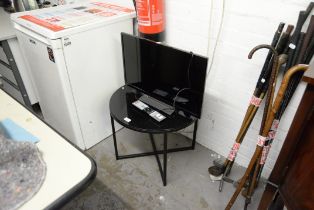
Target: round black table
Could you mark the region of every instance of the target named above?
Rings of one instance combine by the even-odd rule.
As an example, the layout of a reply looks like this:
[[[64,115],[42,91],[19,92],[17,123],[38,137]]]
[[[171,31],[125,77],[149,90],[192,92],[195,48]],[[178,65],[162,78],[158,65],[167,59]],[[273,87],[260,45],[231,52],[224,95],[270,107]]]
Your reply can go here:
[[[192,150],[195,148],[195,144],[197,128],[197,119],[187,116],[183,111],[177,110],[170,115],[165,114],[158,110],[155,110],[166,116],[166,119],[160,122],[157,121],[151,117],[145,112],[135,107],[132,103],[140,98],[143,94],[142,92],[127,85],[125,85],[117,90],[111,97],[109,107],[110,105],[110,111],[115,153],[117,160],[122,159],[146,156],[151,155],[155,155],[161,175],[164,186],[166,186],[167,158],[167,153],[188,150]],[[149,152],[126,155],[119,155],[117,145],[117,141],[115,132],[114,120],[125,127],[132,130],[149,134],[152,145],[153,151]],[[177,131],[183,129],[192,124],[194,122],[194,127],[192,145],[187,147],[167,149],[167,133]],[[157,150],[153,135],[154,134],[159,134],[162,133],[164,137],[164,146],[163,150]],[[158,154],[163,154],[163,169]]]

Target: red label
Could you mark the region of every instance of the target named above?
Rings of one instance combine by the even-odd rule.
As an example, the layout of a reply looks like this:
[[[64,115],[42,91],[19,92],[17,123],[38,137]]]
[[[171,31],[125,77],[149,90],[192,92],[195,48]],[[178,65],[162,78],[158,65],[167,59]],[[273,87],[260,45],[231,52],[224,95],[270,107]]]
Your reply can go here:
[[[258,140],[257,145],[261,147],[263,147],[265,143],[266,139],[266,137],[260,136],[258,136]]]
[[[259,107],[261,103],[262,99],[257,97],[253,95],[251,98],[250,103],[251,104],[257,107]]]
[[[21,16],[19,17],[25,20],[27,20],[41,26],[49,29],[56,32],[59,31],[63,30],[64,28],[58,25],[54,24],[52,24],[43,20],[42,20],[30,15],[23,15],[25,16]]]
[[[270,150],[270,145],[266,146],[264,146],[263,149],[261,158],[260,163],[261,165],[265,164],[268,154]]]
[[[268,134],[268,140],[273,139],[275,138],[276,134],[279,124],[279,120],[274,120],[272,124],[271,128]]]
[[[137,14],[139,31],[143,33],[150,34],[160,33],[160,32],[164,31],[164,9],[163,0],[136,0]]]
[[[228,159],[231,161],[233,161],[235,158],[240,147],[240,143],[234,143],[233,147],[232,147],[230,152],[228,156]]]
[[[275,119],[272,124],[271,129],[272,130],[277,131],[278,127],[279,127],[279,123],[280,121]]]
[[[276,132],[276,131],[271,130],[270,132],[269,130],[268,136],[268,140],[273,139],[275,138]]]

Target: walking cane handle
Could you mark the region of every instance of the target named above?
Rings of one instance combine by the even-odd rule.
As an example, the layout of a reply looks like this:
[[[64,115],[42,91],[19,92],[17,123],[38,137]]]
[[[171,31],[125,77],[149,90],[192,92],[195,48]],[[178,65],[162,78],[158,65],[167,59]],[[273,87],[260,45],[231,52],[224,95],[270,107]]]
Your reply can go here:
[[[280,89],[279,89],[273,106],[272,110],[275,114],[278,110],[283,97],[286,90],[291,77],[293,74],[299,71],[305,71],[307,70],[309,66],[305,64],[299,64],[292,67],[288,70],[284,76],[284,77],[281,84]]]
[[[262,45],[259,45],[255,47],[249,52],[248,57],[250,59],[252,59],[253,56],[256,51],[263,48],[267,48],[267,49],[271,50],[275,57],[278,57],[278,54],[274,47],[273,47],[270,45],[264,44],[260,44]]]
[[[269,114],[267,118],[265,126],[263,130],[262,136],[266,137],[270,129],[274,118],[279,108],[282,101],[289,82],[292,75],[299,71],[305,71],[308,69],[308,65],[303,64],[299,64],[290,68],[285,74],[280,86],[276,97],[270,113]]]

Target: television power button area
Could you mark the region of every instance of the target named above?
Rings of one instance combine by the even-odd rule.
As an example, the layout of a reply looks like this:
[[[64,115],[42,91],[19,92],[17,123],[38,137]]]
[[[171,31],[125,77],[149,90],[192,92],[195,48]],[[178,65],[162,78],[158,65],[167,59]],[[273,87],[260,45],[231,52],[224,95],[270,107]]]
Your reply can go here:
[[[160,122],[166,118],[166,117],[155,110],[151,108],[147,105],[141,101],[139,100],[135,101],[132,104],[139,109],[145,112],[151,117],[157,121]]]

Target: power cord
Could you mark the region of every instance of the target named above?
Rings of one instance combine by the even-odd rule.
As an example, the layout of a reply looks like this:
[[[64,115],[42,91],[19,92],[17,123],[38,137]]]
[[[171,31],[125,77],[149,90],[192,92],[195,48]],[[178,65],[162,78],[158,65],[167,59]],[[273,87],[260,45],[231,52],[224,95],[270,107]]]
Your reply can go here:
[[[182,91],[187,90],[193,88],[190,86],[192,86],[190,78],[190,72],[191,66],[194,56],[193,52],[190,52],[190,57],[188,66],[187,71],[187,76],[189,87],[180,89],[177,93],[173,99],[173,103],[172,106],[175,111],[175,106],[176,100],[179,95]]]
[[[173,103],[172,106],[174,110],[175,108],[175,103],[178,96],[182,91],[187,90],[192,88],[182,88],[182,89],[178,91],[176,95],[173,99]]]
[[[212,68],[213,63],[215,56],[215,54],[219,39],[221,34],[223,23],[225,12],[225,0],[223,0],[222,3],[222,11],[220,19],[219,31],[218,31],[216,40],[213,51],[210,62],[210,64],[209,64],[206,76],[207,77]],[[210,13],[211,13],[209,25],[209,30],[208,43],[207,54],[209,53],[210,43],[210,39],[211,23],[213,15],[213,1],[211,1],[211,9]]]

